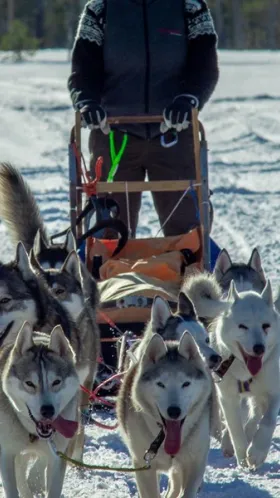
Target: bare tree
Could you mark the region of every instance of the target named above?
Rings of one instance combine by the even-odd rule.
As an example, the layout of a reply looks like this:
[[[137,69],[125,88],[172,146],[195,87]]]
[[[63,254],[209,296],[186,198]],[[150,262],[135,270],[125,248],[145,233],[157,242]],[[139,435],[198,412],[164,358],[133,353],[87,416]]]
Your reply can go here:
[[[7,30],[9,31],[10,28],[13,21],[14,21],[15,15],[15,1],[13,0],[7,0]]]
[[[237,49],[241,49],[244,48],[245,43],[244,28],[244,21],[242,8],[243,0],[232,0],[232,18],[233,40],[233,48]]]
[[[215,19],[216,29],[218,34],[220,38],[222,37],[223,29],[223,23],[222,4],[222,0],[215,0]]]
[[[279,10],[279,3],[277,6],[277,1],[275,0],[271,0],[268,3],[267,7],[268,11],[267,34],[267,44],[268,44],[267,48],[272,49],[276,49],[277,47],[277,43],[276,39],[277,31],[278,18],[277,14]]]
[[[43,41],[45,33],[45,0],[36,0],[36,23],[35,30],[36,36],[39,40]]]

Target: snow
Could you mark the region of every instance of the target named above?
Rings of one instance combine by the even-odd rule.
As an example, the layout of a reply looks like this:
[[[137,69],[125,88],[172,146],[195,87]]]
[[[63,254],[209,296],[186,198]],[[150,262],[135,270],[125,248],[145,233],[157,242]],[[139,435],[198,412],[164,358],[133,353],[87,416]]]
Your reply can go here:
[[[253,246],[259,248],[265,270],[275,285],[279,277],[280,266],[278,213],[280,185],[279,153],[280,147],[280,52],[238,52],[220,51],[220,81],[211,101],[200,115],[206,129],[209,148],[210,185],[214,192],[215,219],[212,236],[220,245],[227,248],[234,259],[248,259]],[[68,54],[63,50],[48,50],[39,52],[35,58],[19,64],[1,62],[0,99],[0,160],[11,161],[19,167],[33,190],[50,233],[54,233],[68,226],[68,183],[67,144],[73,116],[66,84],[69,73]],[[225,460],[216,444],[212,444],[203,488],[199,498],[280,498],[280,428],[278,424],[267,461],[255,474],[244,472],[237,468],[234,459]],[[138,496],[133,475],[95,472],[70,468],[67,473],[63,493],[64,498],[77,497],[82,498],[112,496],[121,498]],[[128,453],[117,432],[112,432],[92,426],[86,428],[85,462],[94,464],[129,465],[130,461]],[[155,234],[158,228],[157,217],[151,213],[151,202],[149,196],[145,196],[140,219],[139,234]],[[8,261],[14,256],[4,225],[0,225],[2,261]],[[83,132],[83,144],[86,151],[87,132]],[[114,419],[102,415],[103,419],[112,424]],[[162,479],[162,490],[166,488],[166,479]]]

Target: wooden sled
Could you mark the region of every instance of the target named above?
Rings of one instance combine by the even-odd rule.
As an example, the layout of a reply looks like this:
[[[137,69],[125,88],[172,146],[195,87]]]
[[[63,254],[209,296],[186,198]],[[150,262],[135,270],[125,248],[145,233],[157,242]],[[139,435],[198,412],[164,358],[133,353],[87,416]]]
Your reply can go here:
[[[129,239],[116,257],[111,257],[114,250],[118,244],[118,240],[101,240],[90,236],[86,242],[85,259],[88,269],[92,272],[92,262],[95,255],[105,254],[105,262],[109,260],[112,269],[119,262],[136,256],[143,259],[186,249],[191,250],[195,257],[195,265],[200,270],[210,270],[210,235],[209,197],[207,143],[204,128],[198,118],[198,112],[195,108],[192,112],[193,144],[193,153],[195,169],[195,179],[175,180],[172,183],[168,181],[120,182],[114,181],[109,183],[101,181],[95,183],[96,197],[107,194],[139,192],[149,191],[153,192],[157,191],[169,192],[174,191],[183,192],[191,186],[196,190],[200,223],[198,227],[190,232],[177,237],[168,237],[141,239]],[[115,366],[116,342],[108,342],[110,338],[116,337],[122,333],[130,330],[137,335],[141,335],[144,325],[149,318],[153,294],[132,296],[123,300],[122,305],[116,300],[109,300],[109,304],[101,301],[101,311],[99,315],[99,321],[102,339],[107,344],[101,349],[105,363]],[[83,162],[81,138],[81,121],[79,111],[75,117],[75,124],[71,132],[69,148],[70,215],[71,227],[76,240],[80,240],[85,230],[83,223],[77,224],[83,210],[87,196],[83,184]],[[109,125],[141,124],[160,123],[163,116],[121,116],[108,118]],[[113,277],[119,276],[115,272]],[[156,278],[161,275],[157,273]],[[141,306],[137,305],[141,301]]]

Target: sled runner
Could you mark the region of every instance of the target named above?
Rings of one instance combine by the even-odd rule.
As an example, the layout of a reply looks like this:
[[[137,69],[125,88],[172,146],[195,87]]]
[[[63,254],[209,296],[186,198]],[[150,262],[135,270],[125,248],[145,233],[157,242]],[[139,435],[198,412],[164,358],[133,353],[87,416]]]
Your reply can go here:
[[[192,115],[193,145],[193,158],[195,169],[195,176],[191,179],[168,181],[120,182],[112,181],[117,164],[113,164],[109,181],[100,181],[102,164],[102,157],[97,160],[95,171],[88,171],[82,154],[80,113],[76,113],[75,125],[71,132],[69,149],[70,211],[71,226],[80,252],[80,256],[99,283],[101,302],[99,321],[103,343],[102,352],[105,364],[114,367],[116,359],[116,344],[115,339],[126,331],[132,331],[134,335],[140,335],[150,315],[150,309],[155,295],[161,295],[167,299],[172,309],[176,308],[178,292],[184,275],[193,270],[211,270],[214,245],[210,249],[210,228],[207,144],[204,128],[198,119],[198,111],[194,109]],[[127,227],[123,220],[118,219],[118,207],[114,200],[114,193],[124,193],[128,200],[130,192],[175,191],[182,192],[182,197],[189,192],[195,196],[197,209],[198,227],[187,233],[171,237],[138,238],[130,239]],[[108,118],[110,125],[140,124],[159,123],[163,120],[161,116],[123,116]],[[113,229],[118,236],[107,238],[104,234]],[[166,144],[162,137],[162,145],[166,147],[173,144]]]

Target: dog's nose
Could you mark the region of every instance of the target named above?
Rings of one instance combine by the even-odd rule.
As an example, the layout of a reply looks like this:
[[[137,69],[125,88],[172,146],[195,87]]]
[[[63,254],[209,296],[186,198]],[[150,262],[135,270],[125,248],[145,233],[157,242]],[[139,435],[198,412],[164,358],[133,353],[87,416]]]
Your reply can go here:
[[[209,366],[210,368],[214,368],[218,366],[221,362],[222,361],[222,357],[220,355],[216,354],[212,354],[209,358]]]
[[[262,344],[255,344],[253,347],[253,351],[256,355],[260,356],[264,354],[265,350],[265,346]]]
[[[52,418],[55,412],[54,406],[50,404],[51,405],[42,405],[41,409],[40,411],[43,418],[50,419]]]
[[[169,406],[167,410],[168,416],[172,419],[178,419],[181,413],[181,408],[175,405],[171,405],[173,406]]]

